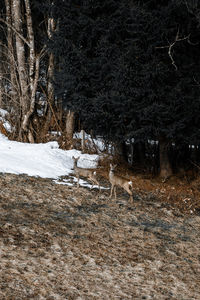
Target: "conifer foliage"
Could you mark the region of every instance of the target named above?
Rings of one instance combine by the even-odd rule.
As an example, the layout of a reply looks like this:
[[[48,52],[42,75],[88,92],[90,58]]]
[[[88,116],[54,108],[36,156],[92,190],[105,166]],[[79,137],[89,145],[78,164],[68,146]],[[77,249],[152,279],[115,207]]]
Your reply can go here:
[[[145,143],[152,139],[160,142],[160,147],[165,153],[160,153],[160,160],[161,168],[170,173],[167,153],[171,145],[199,145],[200,137],[200,119],[199,115],[200,107],[200,39],[199,16],[200,6],[197,1],[177,0],[163,1],[105,0],[62,1],[56,0],[52,8],[53,17],[58,21],[59,26],[49,47],[57,59],[57,66],[55,74],[55,88],[58,97],[63,99],[65,107],[77,112],[85,128],[116,142],[123,142],[134,139],[134,143]]]

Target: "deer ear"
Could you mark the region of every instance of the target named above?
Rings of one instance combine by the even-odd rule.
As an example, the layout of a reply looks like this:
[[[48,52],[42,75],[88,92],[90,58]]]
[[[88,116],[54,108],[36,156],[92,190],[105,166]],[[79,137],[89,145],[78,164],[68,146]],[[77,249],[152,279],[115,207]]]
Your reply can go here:
[[[115,169],[117,166],[117,164],[115,164],[114,167]]]

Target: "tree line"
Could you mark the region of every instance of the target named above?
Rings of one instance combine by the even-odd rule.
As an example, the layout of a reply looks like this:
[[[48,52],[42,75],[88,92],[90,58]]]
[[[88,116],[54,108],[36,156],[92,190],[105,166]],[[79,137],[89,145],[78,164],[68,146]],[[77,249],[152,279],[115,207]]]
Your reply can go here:
[[[143,1],[129,0],[65,0],[48,0],[41,2],[34,0],[1,0],[0,77],[0,106],[9,110],[15,130],[15,139],[32,142],[44,141],[52,125],[52,119],[62,134],[67,148],[73,143],[73,132],[77,125],[94,136],[99,136],[114,144],[117,152],[127,161],[134,166],[147,168],[157,174],[166,177],[183,168],[188,168],[199,164],[200,126],[200,53],[200,3],[196,0],[162,0],[158,1],[152,0]]]

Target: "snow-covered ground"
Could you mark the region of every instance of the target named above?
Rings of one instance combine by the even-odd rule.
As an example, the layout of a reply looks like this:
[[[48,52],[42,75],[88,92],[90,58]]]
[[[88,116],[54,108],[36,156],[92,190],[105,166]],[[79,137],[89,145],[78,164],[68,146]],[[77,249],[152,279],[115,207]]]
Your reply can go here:
[[[85,138],[87,146],[87,149],[94,150],[98,151],[96,152],[102,154],[103,152],[112,153],[114,152],[114,148],[112,144],[111,143],[107,144],[105,142],[102,137],[99,136],[95,138],[92,138],[90,134],[87,134],[85,131]],[[82,134],[81,132],[78,132],[74,133],[74,138],[76,139],[80,139],[82,138]]]
[[[78,162],[78,166],[85,168],[96,168],[98,165],[99,156],[97,155],[81,154],[81,152],[77,150],[68,150],[68,151],[60,149],[57,142],[51,142],[43,144],[33,144],[23,143],[7,140],[9,139],[0,133],[0,172],[5,173],[26,174],[30,176],[36,176],[46,178],[50,178],[54,179],[56,183],[62,184],[71,185],[76,183],[76,179],[73,175],[73,162],[72,157],[80,157]],[[87,181],[81,180],[79,185],[91,187],[91,186]],[[61,182],[58,178],[65,175],[70,176],[66,179]]]

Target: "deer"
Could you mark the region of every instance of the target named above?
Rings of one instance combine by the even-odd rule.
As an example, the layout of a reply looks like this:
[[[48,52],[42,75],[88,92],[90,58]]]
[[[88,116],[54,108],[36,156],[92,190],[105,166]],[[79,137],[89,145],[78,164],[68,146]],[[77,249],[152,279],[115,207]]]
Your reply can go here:
[[[92,185],[91,190],[93,187],[94,183],[96,183],[98,185],[99,189],[100,192],[100,185],[96,178],[96,171],[93,169],[91,169],[81,168],[77,166],[77,163],[80,157],[75,158],[74,155],[72,158],[74,162],[74,172],[76,176],[78,181],[77,182],[77,186],[79,189],[79,182],[80,176],[82,176],[88,178],[92,183]]]
[[[119,186],[125,190],[130,195],[130,199],[131,201],[133,200],[132,185],[132,181],[129,180],[121,176],[117,175],[115,170],[117,166],[118,165],[114,165],[110,164],[109,179],[109,180],[111,184],[111,189],[110,198],[112,197],[113,191],[114,189],[115,199],[116,201],[116,186]]]

